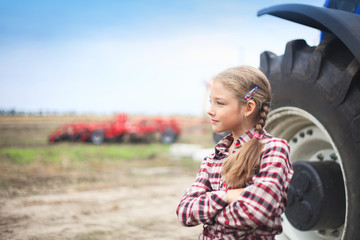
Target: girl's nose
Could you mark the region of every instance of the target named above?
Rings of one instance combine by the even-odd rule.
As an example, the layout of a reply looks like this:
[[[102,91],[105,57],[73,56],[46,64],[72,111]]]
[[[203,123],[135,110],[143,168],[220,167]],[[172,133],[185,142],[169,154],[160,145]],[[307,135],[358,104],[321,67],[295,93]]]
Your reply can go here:
[[[210,116],[214,116],[215,112],[214,114],[214,111],[211,106],[210,106],[207,111],[207,114]]]

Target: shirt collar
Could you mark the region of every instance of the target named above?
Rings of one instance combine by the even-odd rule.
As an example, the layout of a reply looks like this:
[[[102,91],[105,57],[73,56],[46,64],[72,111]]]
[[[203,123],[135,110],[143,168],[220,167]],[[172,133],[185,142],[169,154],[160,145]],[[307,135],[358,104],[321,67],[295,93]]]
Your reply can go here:
[[[230,147],[234,140],[233,135],[231,132],[230,134],[221,139],[215,146],[215,155],[219,155],[225,154],[226,150]],[[255,130],[255,128],[252,128],[246,132],[236,140],[235,144],[235,148],[239,148],[240,147],[244,144],[251,140],[254,134]],[[267,134],[266,132],[265,129],[263,134],[261,134],[261,138],[263,138],[265,134],[266,136]]]

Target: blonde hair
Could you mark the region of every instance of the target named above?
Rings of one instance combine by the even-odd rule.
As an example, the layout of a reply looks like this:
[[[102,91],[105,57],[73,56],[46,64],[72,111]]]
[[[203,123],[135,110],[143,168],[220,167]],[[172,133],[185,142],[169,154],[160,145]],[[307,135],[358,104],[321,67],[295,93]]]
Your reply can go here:
[[[218,81],[222,83],[224,87],[231,91],[239,100],[241,104],[246,104],[245,95],[256,86],[259,88],[251,99],[256,103],[256,109],[251,119],[254,123],[255,132],[262,134],[270,108],[271,98],[271,87],[269,82],[265,75],[258,69],[250,66],[240,66],[225,70],[214,77],[213,81]],[[229,156],[223,165],[223,174],[226,180],[227,184],[231,185],[235,188],[241,187],[247,180],[253,176],[255,168],[259,163],[260,156],[263,148],[263,144],[257,138],[253,138],[242,146],[237,152]]]

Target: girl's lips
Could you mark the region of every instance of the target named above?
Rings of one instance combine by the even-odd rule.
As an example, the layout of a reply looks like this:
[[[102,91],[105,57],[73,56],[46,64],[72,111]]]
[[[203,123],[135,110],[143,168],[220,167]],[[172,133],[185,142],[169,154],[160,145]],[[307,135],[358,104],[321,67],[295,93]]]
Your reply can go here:
[[[211,120],[212,125],[213,124],[219,122],[219,121],[212,119]]]

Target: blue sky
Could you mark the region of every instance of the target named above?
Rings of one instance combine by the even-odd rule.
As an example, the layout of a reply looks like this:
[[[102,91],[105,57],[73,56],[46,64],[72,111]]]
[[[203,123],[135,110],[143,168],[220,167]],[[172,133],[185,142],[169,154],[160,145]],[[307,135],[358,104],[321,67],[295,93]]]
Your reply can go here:
[[[0,109],[15,109],[21,111],[47,111],[108,114],[119,112],[135,114],[192,114],[199,115],[204,112],[204,103],[207,99],[205,83],[214,75],[226,68],[242,64],[259,67],[259,53],[269,50],[279,55],[283,54],[286,42],[300,38],[305,39],[309,45],[316,45],[319,40],[319,31],[270,16],[256,17],[257,10],[274,5],[292,2],[283,0],[253,1],[235,0],[185,0],[181,1],[149,0],[118,1],[112,0],[97,1],[43,0],[0,0]],[[300,0],[295,3],[323,6],[325,1],[313,0]]]

